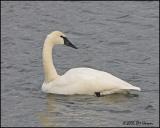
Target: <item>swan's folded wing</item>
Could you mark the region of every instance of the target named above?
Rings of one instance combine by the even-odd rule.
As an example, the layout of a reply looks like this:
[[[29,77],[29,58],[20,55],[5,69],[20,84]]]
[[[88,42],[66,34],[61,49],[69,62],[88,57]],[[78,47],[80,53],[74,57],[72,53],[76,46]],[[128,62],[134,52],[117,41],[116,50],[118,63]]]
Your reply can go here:
[[[101,71],[88,68],[77,68],[70,70],[64,75],[70,83],[74,84],[80,88],[85,90],[96,91],[111,90],[116,89],[114,90],[127,89],[131,89],[140,91],[140,88],[138,87],[136,87],[123,80],[116,77],[109,73]]]

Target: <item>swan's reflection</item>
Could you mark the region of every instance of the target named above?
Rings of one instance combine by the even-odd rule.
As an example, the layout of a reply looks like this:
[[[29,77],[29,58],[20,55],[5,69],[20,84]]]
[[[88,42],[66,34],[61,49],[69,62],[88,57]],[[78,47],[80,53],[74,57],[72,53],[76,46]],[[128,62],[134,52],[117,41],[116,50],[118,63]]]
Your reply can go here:
[[[132,98],[134,98],[138,97],[138,94],[132,94],[129,92],[124,92],[123,94],[119,93],[112,94],[104,96],[104,102],[106,102],[108,104],[113,104],[113,105],[121,103],[130,102],[131,97]]]
[[[56,123],[55,125],[56,121],[55,120],[55,115],[53,115],[56,108],[56,101],[54,97],[55,96],[51,94],[47,94],[46,99],[47,101],[46,105],[46,109],[43,111],[38,113],[37,115],[42,126],[43,125],[45,127],[55,127]]]
[[[128,109],[127,105],[131,98],[134,98],[138,96],[139,95],[133,94],[113,94],[100,97],[83,95],[79,96],[80,95],[68,96],[63,96],[59,95],[47,94],[46,101],[47,99],[46,105],[46,109],[37,115],[42,126],[43,125],[45,127],[54,127],[58,125],[59,124],[63,126],[64,124],[62,123],[72,121],[72,122],[76,121],[76,119],[81,121],[81,122],[85,121],[85,118],[89,119],[90,117],[91,119],[90,114],[86,115],[86,111],[88,113],[90,110],[95,111],[95,115],[98,111],[96,110],[99,110],[104,107],[106,111],[110,111],[108,110],[112,107],[118,106],[120,107],[116,107],[116,111],[118,111],[118,108],[123,108],[128,110]],[[59,117],[58,113],[62,114],[60,118]],[[63,120],[61,120],[63,117],[64,121],[65,122],[60,122]],[[72,125],[73,124],[68,123],[68,124]],[[63,107],[63,113],[62,110],[61,110]],[[96,118],[98,117],[94,117],[92,118]]]

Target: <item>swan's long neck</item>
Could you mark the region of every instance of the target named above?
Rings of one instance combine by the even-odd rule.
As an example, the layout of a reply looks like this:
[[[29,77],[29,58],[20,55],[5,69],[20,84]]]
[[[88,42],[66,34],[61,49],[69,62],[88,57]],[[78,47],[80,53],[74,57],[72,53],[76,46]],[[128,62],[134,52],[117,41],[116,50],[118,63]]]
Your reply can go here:
[[[51,43],[51,39],[47,38],[46,39],[44,43],[42,57],[43,55],[43,65],[45,78],[45,82],[49,82],[56,79],[58,76],[58,75],[56,71],[55,66],[53,64],[52,53],[52,49],[54,46],[52,42]]]

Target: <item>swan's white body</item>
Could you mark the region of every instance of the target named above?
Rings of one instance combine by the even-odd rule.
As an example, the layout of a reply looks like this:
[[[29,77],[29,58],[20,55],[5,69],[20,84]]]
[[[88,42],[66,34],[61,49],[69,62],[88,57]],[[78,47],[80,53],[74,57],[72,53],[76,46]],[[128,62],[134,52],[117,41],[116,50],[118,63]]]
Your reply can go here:
[[[51,38],[46,40],[44,44],[43,53],[43,61],[45,76],[45,81],[42,86],[42,91],[49,93],[62,94],[67,95],[80,94],[95,95],[96,91],[103,95],[108,94],[124,91],[122,90],[136,90],[140,91],[141,89],[130,84],[106,72],[101,71],[92,69],[90,68],[75,68],[71,69],[61,76],[58,75],[54,67],[52,60],[52,52],[51,50],[54,45],[54,44],[58,44],[57,40],[61,44],[65,43],[57,36],[61,35],[66,36],[62,33],[57,31],[50,34],[49,37],[53,37]],[[56,42],[53,42],[55,38]]]
[[[42,87],[42,90],[49,93],[62,94],[68,95],[77,94],[84,94],[93,95],[96,93],[94,92],[99,92],[104,95],[105,94],[110,94],[115,92],[119,92],[119,91],[132,89],[135,90],[140,90],[140,88],[133,86],[130,84],[110,74],[105,72],[92,69],[88,68],[73,68],[75,69],[71,69],[64,74],[53,81],[52,81],[48,83],[44,83]]]

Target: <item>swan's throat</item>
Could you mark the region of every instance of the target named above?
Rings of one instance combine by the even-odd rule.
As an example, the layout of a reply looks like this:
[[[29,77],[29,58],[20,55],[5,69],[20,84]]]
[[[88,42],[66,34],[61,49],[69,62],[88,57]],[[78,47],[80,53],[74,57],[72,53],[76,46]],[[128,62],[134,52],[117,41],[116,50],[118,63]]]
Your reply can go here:
[[[57,72],[56,71],[54,64],[53,66],[52,51],[53,45],[49,39],[46,39],[43,47],[43,55],[42,53],[43,59],[43,65],[45,78],[45,82],[49,82],[55,80],[58,76]]]

